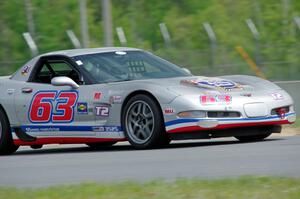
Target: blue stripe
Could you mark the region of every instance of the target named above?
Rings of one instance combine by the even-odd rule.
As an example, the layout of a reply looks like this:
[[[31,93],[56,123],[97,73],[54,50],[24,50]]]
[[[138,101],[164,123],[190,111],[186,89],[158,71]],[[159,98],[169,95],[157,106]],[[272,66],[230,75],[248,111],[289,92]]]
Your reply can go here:
[[[122,131],[122,130],[121,126],[71,126],[53,125],[25,125],[21,126],[21,129],[25,131],[29,128],[32,130],[36,130],[38,131],[42,129],[50,129],[50,128],[54,129],[58,129],[58,131],[95,131],[95,128],[102,128],[107,129],[112,128],[110,129],[116,128],[119,130],[117,131]],[[57,130],[53,130],[51,131],[55,131]]]
[[[279,119],[281,117],[277,116],[273,116],[269,117],[265,117],[249,118],[245,118],[227,119],[216,119],[219,121],[259,121],[275,119]],[[170,121],[165,123],[165,126],[169,126],[177,124],[186,123],[196,122],[200,121],[211,120],[213,119],[202,118],[204,119],[197,118],[199,119],[179,119]],[[288,114],[285,115],[288,116],[296,115],[296,113],[290,113]]]
[[[169,126],[177,124],[184,123],[197,122],[201,120],[207,120],[205,119],[179,119],[175,120],[169,121],[165,123],[165,126]]]

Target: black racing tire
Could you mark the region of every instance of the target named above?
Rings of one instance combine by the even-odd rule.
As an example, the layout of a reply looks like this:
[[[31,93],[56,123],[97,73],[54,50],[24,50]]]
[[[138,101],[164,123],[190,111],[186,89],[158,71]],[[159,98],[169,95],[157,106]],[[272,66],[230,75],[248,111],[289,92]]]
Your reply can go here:
[[[112,146],[118,142],[110,141],[112,142],[104,142],[90,143],[86,143],[86,145],[90,147],[92,149],[99,149]]]
[[[263,134],[256,135],[240,136],[235,136],[235,138],[242,142],[250,142],[261,141],[270,136],[272,134],[270,133],[265,133]]]
[[[122,126],[124,130],[127,139],[131,145],[138,149],[142,149],[157,148],[162,147],[169,144],[170,140],[166,133],[165,128],[164,121],[161,109],[158,103],[149,96],[144,94],[138,94],[129,99],[124,108],[122,114]]]
[[[8,155],[14,153],[20,147],[15,145],[14,145],[12,137],[12,135],[9,122],[7,117],[3,110],[0,107],[0,155]]]

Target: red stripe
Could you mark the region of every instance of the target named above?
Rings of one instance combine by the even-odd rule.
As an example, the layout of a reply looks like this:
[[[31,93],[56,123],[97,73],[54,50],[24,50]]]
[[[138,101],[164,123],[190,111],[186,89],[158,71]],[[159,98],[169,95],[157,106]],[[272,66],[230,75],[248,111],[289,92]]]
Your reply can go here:
[[[87,138],[69,137],[53,137],[49,138],[37,138],[36,141],[32,142],[26,142],[19,139],[14,140],[14,144],[17,145],[36,145],[53,144],[81,144],[86,143],[101,142],[120,141],[124,141],[127,139],[108,138]]]
[[[181,127],[167,131],[167,133],[182,133],[195,131],[208,130],[212,130],[225,129],[241,127],[256,126],[274,125],[291,124],[288,120],[283,120],[279,121],[261,122],[243,123],[227,124],[223,124],[216,126],[218,127],[210,128],[205,128],[198,126],[193,126]]]

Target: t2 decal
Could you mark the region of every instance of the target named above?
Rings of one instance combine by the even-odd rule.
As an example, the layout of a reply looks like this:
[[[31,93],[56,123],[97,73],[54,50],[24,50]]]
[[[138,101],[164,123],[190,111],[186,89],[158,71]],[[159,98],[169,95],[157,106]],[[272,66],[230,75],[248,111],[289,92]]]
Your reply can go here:
[[[53,91],[40,91],[35,94],[30,105],[29,110],[29,118],[30,122],[35,123],[46,123],[50,122],[55,123],[69,123],[73,121],[74,115],[74,109],[76,105],[78,98],[78,93],[75,91],[59,91],[61,92]],[[53,106],[56,101],[56,107]]]
[[[95,106],[95,112],[96,116],[108,117],[109,115],[109,107],[107,106]]]

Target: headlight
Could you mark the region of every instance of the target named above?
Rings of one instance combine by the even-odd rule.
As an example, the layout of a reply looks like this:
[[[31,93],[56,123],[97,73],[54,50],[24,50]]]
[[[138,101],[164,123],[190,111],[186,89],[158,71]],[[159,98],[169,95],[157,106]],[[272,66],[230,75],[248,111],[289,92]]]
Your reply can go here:
[[[178,113],[177,116],[181,118],[202,118],[206,117],[206,112],[204,111],[198,111],[194,110],[196,111],[186,111]]]
[[[295,111],[294,106],[290,106],[290,112],[294,112]]]

